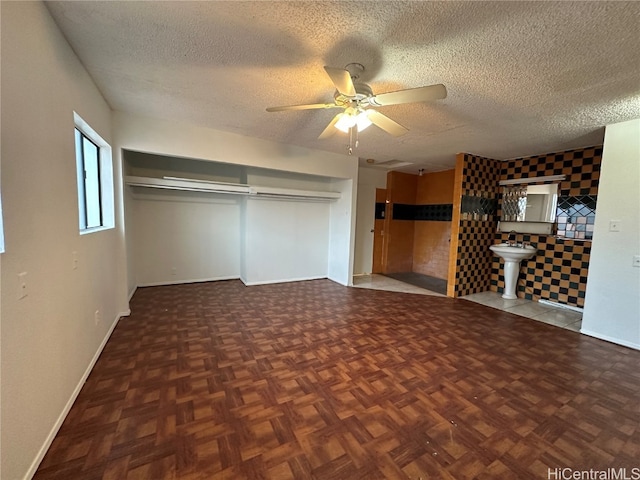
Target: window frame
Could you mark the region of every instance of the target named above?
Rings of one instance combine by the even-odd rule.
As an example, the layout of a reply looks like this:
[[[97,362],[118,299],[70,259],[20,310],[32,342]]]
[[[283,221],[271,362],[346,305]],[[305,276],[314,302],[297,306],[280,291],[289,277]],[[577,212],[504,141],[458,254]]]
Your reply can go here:
[[[110,145],[74,111],[74,148],[76,159],[76,172],[78,192],[78,212],[79,230],[81,235],[115,228],[113,174],[112,151]],[[85,139],[96,147],[97,153],[96,168],[99,209],[99,225],[89,226],[89,199],[87,195],[86,172],[86,152],[84,148]]]
[[[82,185],[79,184],[79,203],[82,196],[83,204],[80,213],[83,217],[82,225],[84,230],[88,230],[96,228],[100,228],[104,226],[104,220],[102,204],[102,195],[100,159],[100,147],[79,129],[75,128],[76,136],[76,155],[78,155],[78,175],[80,180],[80,171],[83,171],[82,180]],[[87,152],[85,144],[85,140],[95,147],[97,153],[94,167],[97,172],[97,177],[96,181],[98,201],[97,208],[98,224],[89,221],[90,211],[94,208],[90,206],[90,199],[87,193]],[[78,145],[78,140],[81,145]]]

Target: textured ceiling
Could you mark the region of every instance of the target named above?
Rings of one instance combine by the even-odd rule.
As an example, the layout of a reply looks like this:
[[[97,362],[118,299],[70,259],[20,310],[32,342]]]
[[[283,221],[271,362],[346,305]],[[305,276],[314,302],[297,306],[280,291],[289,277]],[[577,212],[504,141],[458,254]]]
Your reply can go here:
[[[244,135],[345,154],[348,137],[342,134],[323,140],[317,139],[337,110],[314,110],[267,113],[265,107],[295,104],[332,102],[334,88],[322,66],[344,67],[354,61],[367,68],[361,78],[379,93],[439,83],[447,85],[448,98],[433,102],[379,107],[380,111],[411,130],[402,137],[393,137],[374,126],[361,133],[355,155],[380,163],[395,160],[411,163],[402,171],[437,170],[453,167],[456,152],[466,152],[498,159],[509,159],[601,143],[605,125],[640,117],[640,2],[400,2],[384,0],[359,2],[177,1],[90,1],[46,2],[51,14],[113,109],[207,126]]]

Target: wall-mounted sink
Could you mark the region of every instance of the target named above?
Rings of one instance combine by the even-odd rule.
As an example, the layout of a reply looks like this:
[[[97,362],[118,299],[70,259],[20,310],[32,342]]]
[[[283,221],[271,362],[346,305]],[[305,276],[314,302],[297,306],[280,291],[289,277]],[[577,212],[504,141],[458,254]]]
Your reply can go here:
[[[509,299],[516,299],[517,296],[515,292],[521,260],[532,258],[538,250],[530,245],[514,245],[506,243],[501,244],[491,245],[490,248],[494,253],[504,259],[504,276],[505,286],[502,298]]]
[[[522,246],[524,245],[512,245],[505,243],[500,243],[502,244],[491,245],[490,248],[495,254],[506,260],[514,261],[518,261],[531,258],[536,253],[536,249],[530,245]]]

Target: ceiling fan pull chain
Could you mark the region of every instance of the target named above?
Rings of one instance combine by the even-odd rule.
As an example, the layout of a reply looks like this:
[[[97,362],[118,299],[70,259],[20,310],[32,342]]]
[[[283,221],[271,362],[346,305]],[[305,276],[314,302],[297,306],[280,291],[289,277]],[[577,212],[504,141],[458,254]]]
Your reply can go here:
[[[353,128],[350,128],[349,131],[349,144],[347,149],[348,153],[348,155],[352,155],[353,151],[352,145],[353,143]]]

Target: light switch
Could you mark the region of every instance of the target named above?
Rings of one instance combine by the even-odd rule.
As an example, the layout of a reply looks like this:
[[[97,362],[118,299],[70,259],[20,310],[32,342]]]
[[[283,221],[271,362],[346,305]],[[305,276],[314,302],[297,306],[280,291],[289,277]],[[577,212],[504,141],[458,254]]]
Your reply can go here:
[[[619,220],[610,220],[609,231],[612,232],[618,232],[620,231],[620,227],[621,221]]]
[[[632,262],[633,267],[640,267],[640,255],[635,255],[633,258],[633,264]]]

